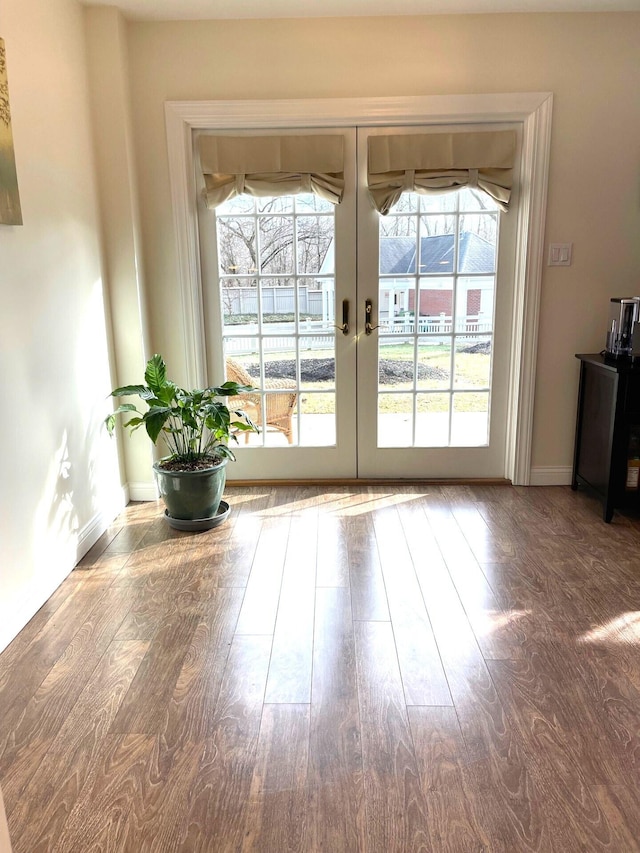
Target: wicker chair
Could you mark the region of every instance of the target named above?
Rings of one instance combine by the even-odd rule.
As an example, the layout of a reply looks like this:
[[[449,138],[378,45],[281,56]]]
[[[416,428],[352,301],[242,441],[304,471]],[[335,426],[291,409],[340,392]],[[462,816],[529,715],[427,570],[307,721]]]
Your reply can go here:
[[[264,391],[271,391],[277,389],[282,389],[283,393],[269,393],[265,395],[266,425],[284,433],[289,443],[293,443],[292,417],[297,399],[297,393],[292,387],[290,379],[265,379]],[[263,427],[261,399],[260,393],[249,393],[237,395],[238,404],[248,410],[247,414],[259,427]],[[250,385],[255,386],[256,382],[239,363],[230,358],[226,358],[227,379],[243,385]],[[245,432],[245,442],[248,442],[249,434]]]

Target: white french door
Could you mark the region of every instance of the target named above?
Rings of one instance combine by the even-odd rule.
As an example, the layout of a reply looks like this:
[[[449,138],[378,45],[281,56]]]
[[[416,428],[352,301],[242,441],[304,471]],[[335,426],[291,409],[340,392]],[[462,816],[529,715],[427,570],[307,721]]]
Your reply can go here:
[[[237,197],[213,211],[205,208],[200,191],[198,206],[208,382],[212,384],[228,379],[255,386],[258,393],[241,398],[239,404],[260,427],[259,435],[242,436],[233,448],[238,458],[227,473],[236,479],[352,478],[357,476],[357,392],[356,359],[357,338],[355,329],[357,216],[356,211],[356,130],[344,128],[345,188],[343,201],[337,206],[309,194],[269,198]],[[341,332],[343,303],[349,312],[349,334]],[[336,130],[314,132],[335,134]]]
[[[369,201],[366,180],[367,140],[373,135],[439,132],[452,128],[365,128],[358,130],[358,309],[359,313],[358,376],[358,475],[364,477],[499,478],[505,476],[507,418],[516,226],[518,197],[517,182],[508,214],[501,213],[493,200],[480,190],[467,188],[435,195],[404,193],[386,217],[379,214]],[[370,329],[366,328],[366,306],[370,306]]]
[[[438,195],[405,194],[385,218],[379,215],[369,200],[366,184],[367,139],[371,134],[441,131],[441,127],[338,129],[345,139],[345,194],[337,207],[310,194],[266,199],[240,196],[212,211],[198,204],[208,381],[250,381],[258,390],[241,404],[260,426],[260,434],[241,441],[230,475],[236,478],[468,478],[504,477],[517,202],[517,188],[508,214],[502,214],[485,194],[469,189]]]

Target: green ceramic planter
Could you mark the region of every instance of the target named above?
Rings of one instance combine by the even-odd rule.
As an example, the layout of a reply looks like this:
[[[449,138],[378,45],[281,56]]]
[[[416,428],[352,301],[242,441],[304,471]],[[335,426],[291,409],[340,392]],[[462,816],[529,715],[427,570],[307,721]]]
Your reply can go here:
[[[161,460],[153,465],[160,494],[166,506],[170,524],[172,518],[184,521],[197,521],[216,518],[226,482],[226,467],[228,460],[224,459],[214,467],[200,471],[168,471],[160,468]]]

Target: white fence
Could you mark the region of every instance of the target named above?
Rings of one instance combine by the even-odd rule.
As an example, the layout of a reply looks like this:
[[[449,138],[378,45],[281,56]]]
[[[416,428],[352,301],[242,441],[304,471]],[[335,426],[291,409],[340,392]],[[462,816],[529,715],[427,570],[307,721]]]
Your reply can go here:
[[[321,320],[305,320],[299,322],[299,331],[301,350],[333,350],[333,326]],[[257,353],[258,324],[254,323],[242,325],[225,327],[225,352],[229,355],[237,355]],[[285,322],[263,327],[263,351],[265,356],[272,353],[294,351],[296,331],[294,322]],[[492,332],[492,324],[477,316],[460,319],[456,326],[455,333],[457,337],[462,336],[471,345],[485,339],[486,334]],[[432,339],[435,346],[443,342],[441,338],[452,335],[453,322],[451,317],[442,314],[438,317],[418,318],[417,334],[438,335]],[[381,318],[379,332],[383,335],[412,337],[416,332],[414,318],[396,318],[390,320]],[[396,345],[405,341],[382,337],[380,345]],[[270,334],[271,329],[278,334]]]
[[[258,298],[257,287],[227,287],[222,289],[222,299],[225,316],[242,315],[258,315]],[[305,285],[298,285],[298,311],[302,314],[308,314],[325,318],[332,312],[334,299],[333,294],[333,288],[312,289]],[[294,314],[296,309],[294,287],[266,286],[262,284],[260,291],[263,315],[268,314]]]

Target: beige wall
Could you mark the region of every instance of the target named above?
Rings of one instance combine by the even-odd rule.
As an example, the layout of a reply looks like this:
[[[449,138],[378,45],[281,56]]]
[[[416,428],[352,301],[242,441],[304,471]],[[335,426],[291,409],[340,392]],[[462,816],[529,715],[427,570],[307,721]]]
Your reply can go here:
[[[75,0],[1,0],[0,33],[5,40],[18,176],[24,223],[22,227],[0,226],[0,372],[3,396],[0,436],[2,455],[2,488],[0,492],[0,650],[11,639],[75,565],[78,555],[113,517],[115,503],[121,496],[115,447],[101,430],[110,385],[92,144],[89,117],[83,15]]]
[[[640,206],[638,186],[640,144],[640,13],[574,14],[443,16],[416,18],[288,20],[132,24],[128,25],[134,126],[140,181],[144,255],[149,294],[152,348],[162,351],[173,366],[183,364],[182,330],[173,323],[180,310],[167,165],[163,107],[164,100],[376,96],[551,91],[555,95],[547,229],[547,242],[574,242],[574,264],[569,268],[545,269],[542,294],[533,457],[534,467],[565,467],[571,465],[578,365],[573,353],[603,348],[609,296],[640,293]]]
[[[126,23],[119,11],[111,7],[91,7],[85,10],[85,28],[90,90],[91,115],[95,145],[98,190],[99,194],[104,248],[104,268],[108,277],[111,312],[116,321],[113,325],[113,365],[114,385],[121,386],[142,381],[145,362],[151,354],[145,351],[148,338],[146,304],[144,289],[144,266],[141,254],[136,172],[131,121]],[[155,488],[147,484],[151,476],[152,455],[150,442],[143,430],[134,435],[119,433],[123,482],[127,482],[131,499],[155,498]]]

